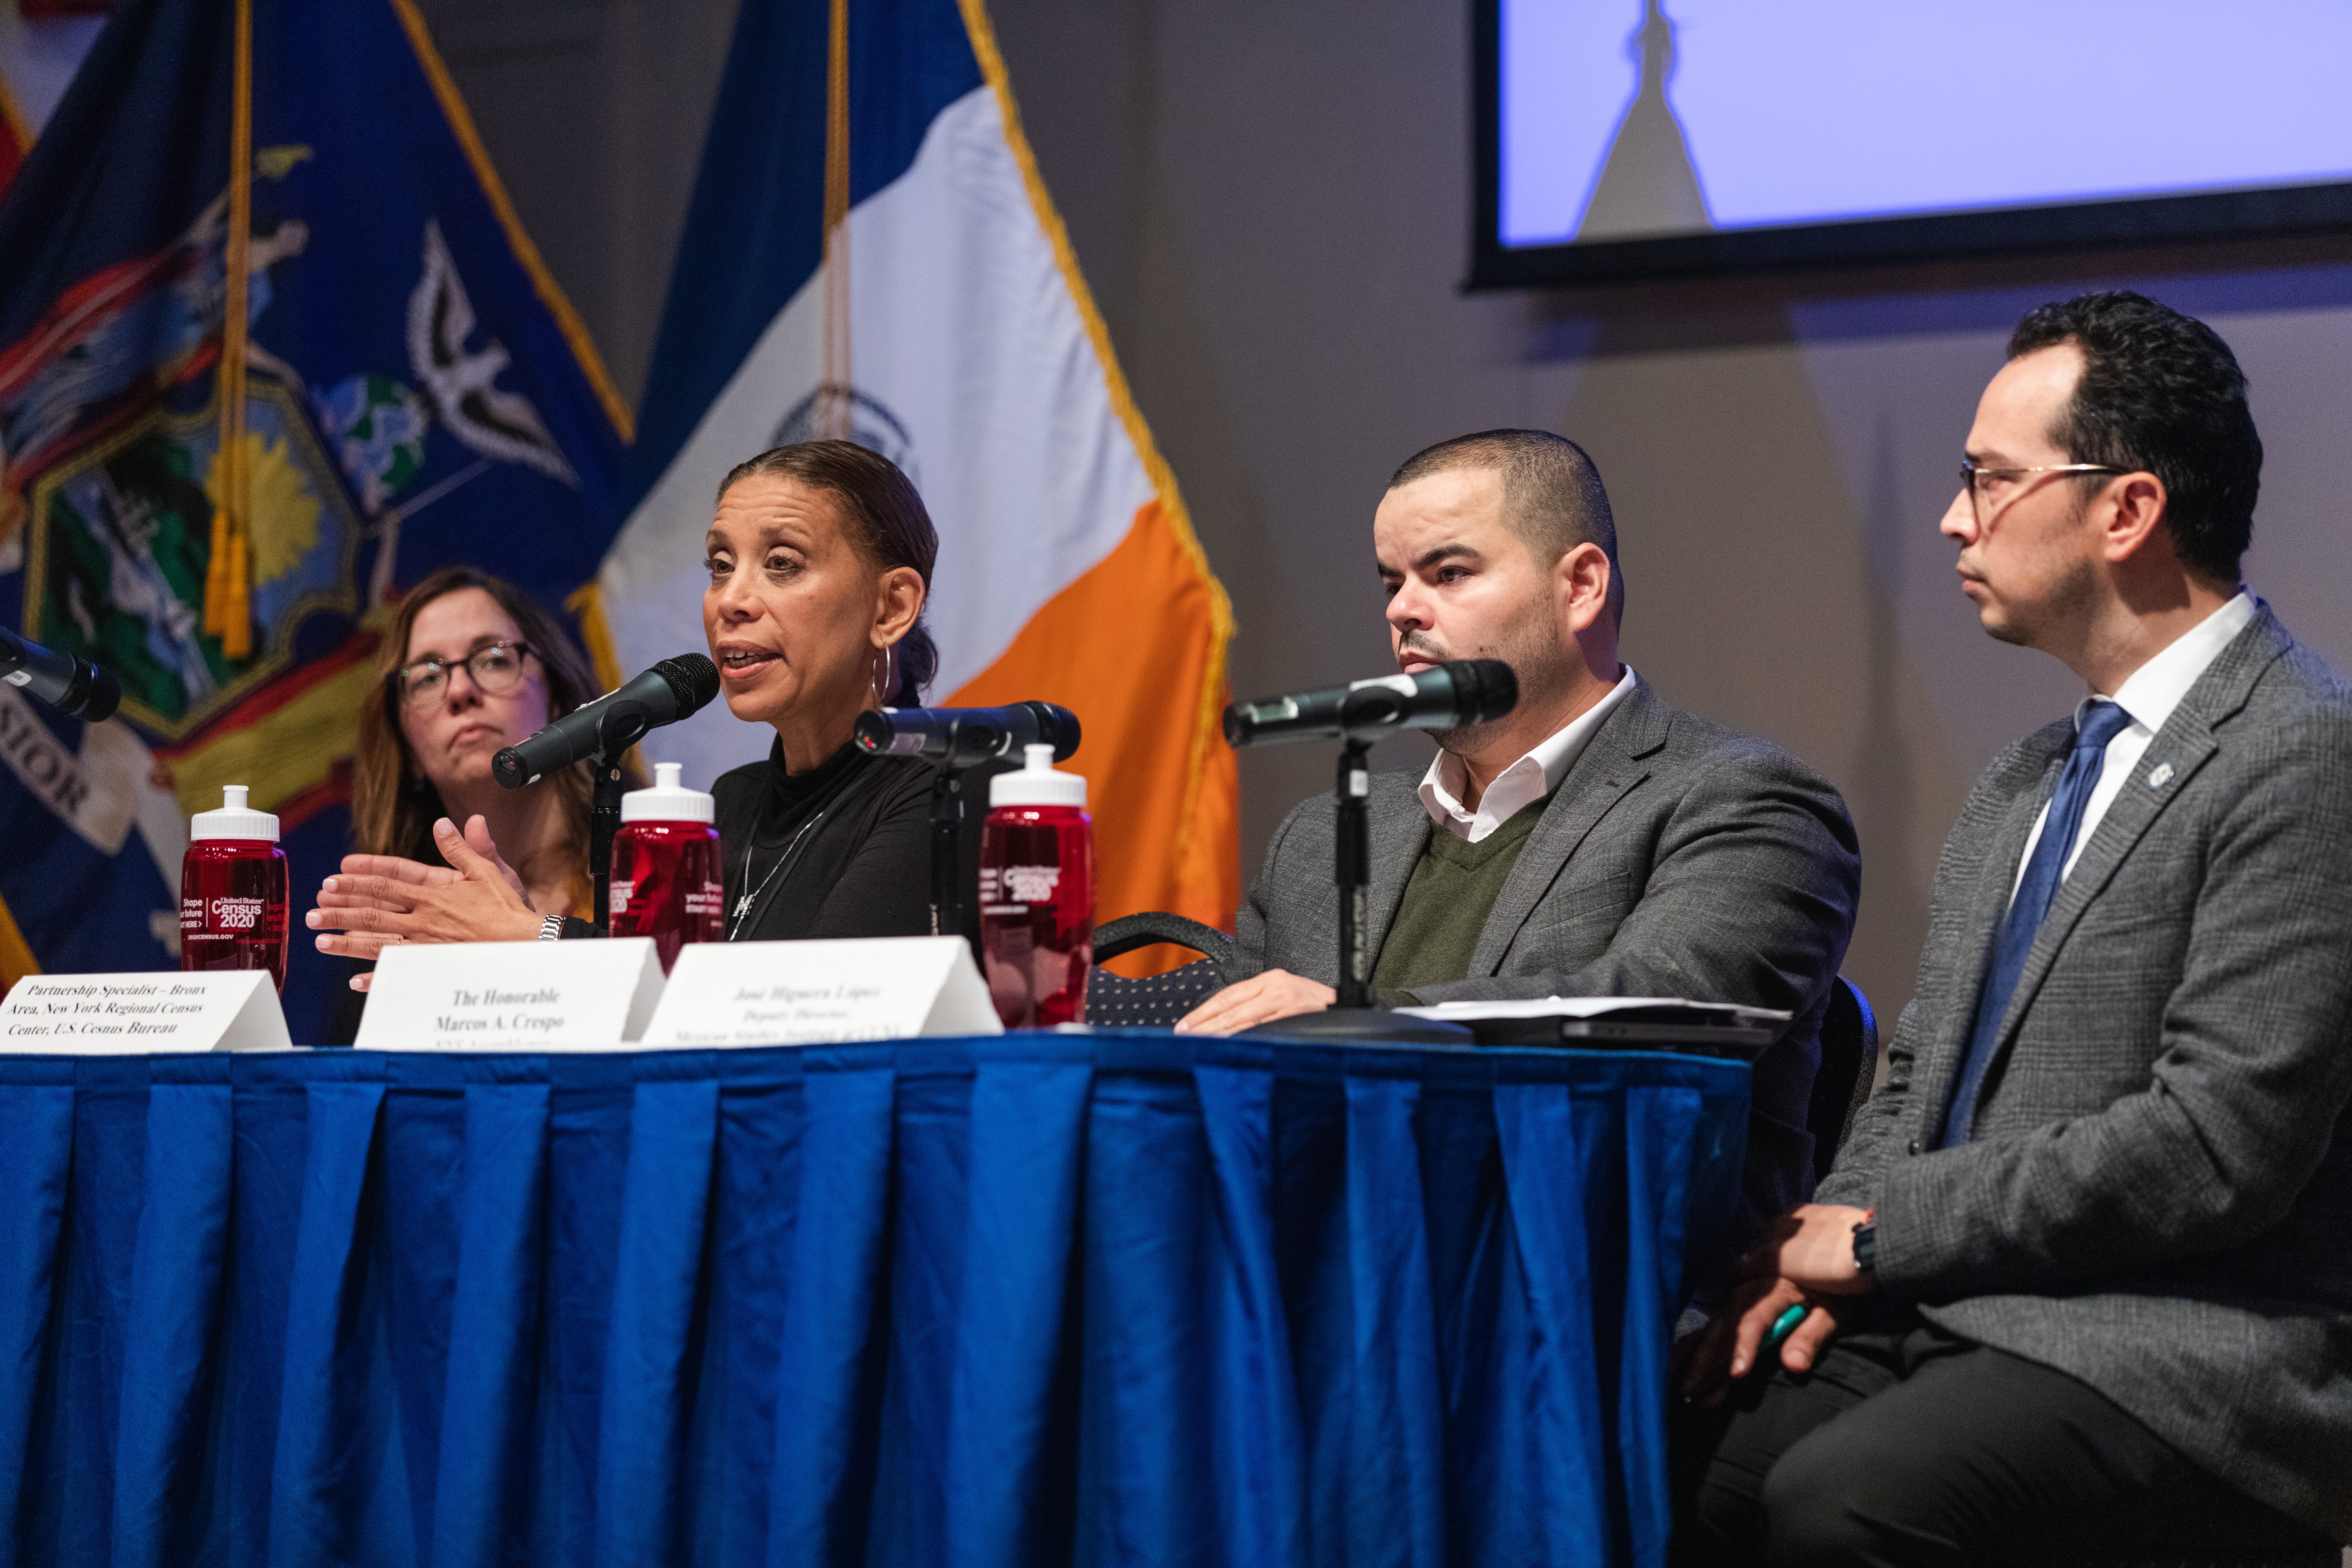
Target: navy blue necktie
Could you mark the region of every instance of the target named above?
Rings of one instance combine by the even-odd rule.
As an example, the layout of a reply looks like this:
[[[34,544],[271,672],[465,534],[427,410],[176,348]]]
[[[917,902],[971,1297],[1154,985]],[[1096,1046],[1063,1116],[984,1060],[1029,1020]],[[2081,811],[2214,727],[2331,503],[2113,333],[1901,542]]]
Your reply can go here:
[[[2075,742],[2049,805],[2039,837],[2003,921],[1982,981],[1968,1044],[1941,1127],[1937,1148],[1961,1143],[1970,1137],[1979,1092],[1992,1059],[2000,1025],[2035,938],[2058,889],[2089,799],[2101,775],[2107,744],[2131,722],[2130,715],[2114,701],[2093,700],[2079,719]]]

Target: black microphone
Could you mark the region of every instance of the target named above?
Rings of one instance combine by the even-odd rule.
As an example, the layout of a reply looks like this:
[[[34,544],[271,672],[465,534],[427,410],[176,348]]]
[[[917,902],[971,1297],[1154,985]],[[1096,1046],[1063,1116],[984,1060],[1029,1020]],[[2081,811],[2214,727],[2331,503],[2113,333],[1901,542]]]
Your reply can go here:
[[[1040,700],[993,708],[886,709],[860,713],[853,734],[859,749],[869,753],[922,757],[951,771],[1009,756],[1019,758],[1027,744],[1051,744],[1055,761],[1068,760],[1080,744],[1079,719],[1068,709]]]
[[[49,650],[0,627],[0,680],[22,688],[67,716],[95,723],[108,719],[117,710],[122,693],[113,674],[80,658]]]
[[[1235,747],[1328,738],[1370,742],[1400,729],[1448,729],[1496,720],[1508,713],[1517,701],[1517,682],[1511,668],[1498,659],[1448,661],[1410,675],[1398,674],[1297,695],[1229,705],[1223,714],[1223,731],[1230,744]]]
[[[720,679],[717,668],[706,656],[691,653],[661,661],[621,687],[582,706],[518,744],[499,751],[493,759],[493,774],[501,786],[517,789],[580,761],[619,754],[651,730],[690,717],[719,693]]]

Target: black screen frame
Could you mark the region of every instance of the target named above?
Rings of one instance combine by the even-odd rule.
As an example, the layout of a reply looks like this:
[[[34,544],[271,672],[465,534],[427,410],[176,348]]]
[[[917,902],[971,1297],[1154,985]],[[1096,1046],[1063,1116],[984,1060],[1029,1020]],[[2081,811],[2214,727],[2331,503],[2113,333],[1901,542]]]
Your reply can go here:
[[[1830,222],[1653,238],[1507,247],[1499,243],[1500,0],[1472,0],[1474,191],[1471,267],[1465,289],[1472,291],[1714,277],[1880,263],[1891,264],[2186,242],[2352,231],[2352,182],[2332,182],[2182,195],[2053,204],[1985,211]]]

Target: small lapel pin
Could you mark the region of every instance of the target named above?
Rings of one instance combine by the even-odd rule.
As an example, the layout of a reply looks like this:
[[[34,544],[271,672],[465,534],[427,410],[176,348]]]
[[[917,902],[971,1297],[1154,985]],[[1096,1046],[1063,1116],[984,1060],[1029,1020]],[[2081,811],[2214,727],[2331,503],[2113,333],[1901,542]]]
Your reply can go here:
[[[2158,763],[2148,774],[2147,781],[2149,787],[2159,789],[2166,785],[2174,775],[2175,768],[2169,762]]]

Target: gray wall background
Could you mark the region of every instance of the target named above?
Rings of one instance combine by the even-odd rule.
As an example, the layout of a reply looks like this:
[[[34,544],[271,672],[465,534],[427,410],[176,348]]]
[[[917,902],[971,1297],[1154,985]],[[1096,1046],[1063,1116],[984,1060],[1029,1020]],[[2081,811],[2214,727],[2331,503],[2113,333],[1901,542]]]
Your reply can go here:
[[[1847,970],[1890,1017],[1909,996],[1936,853],[1971,778],[2010,739],[2065,711],[2082,693],[2054,661],[1983,637],[1936,531],[1976,399],[2017,316],[2039,301],[2094,287],[2136,287],[2213,321],[2246,364],[2269,457],[2248,577],[2299,636],[2352,668],[2352,552],[2343,546],[2340,500],[2352,488],[2352,237],[1658,286],[1465,296],[1470,118],[1467,0],[995,0],[992,8],[1031,136],[1140,405],[1172,466],[1240,622],[1231,674],[1239,696],[1320,685],[1388,668],[1368,526],[1386,473],[1428,442],[1496,424],[1568,433],[1593,452],[1614,501],[1630,595],[1625,658],[1671,700],[1775,740],[1820,767],[1846,795],[1864,843],[1864,901]],[[673,251],[733,19],[734,0],[441,0],[427,15],[524,218],[632,398],[643,384]],[[1244,756],[1244,864],[1251,870],[1284,811],[1328,782],[1328,757],[1306,747]],[[1388,764],[1422,766],[1425,742],[1384,746]]]

